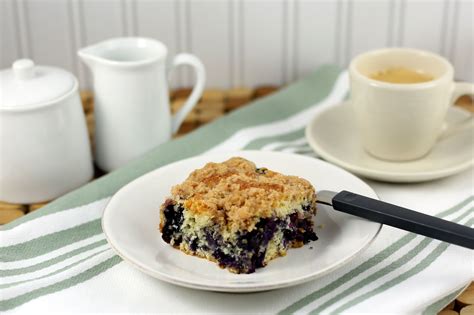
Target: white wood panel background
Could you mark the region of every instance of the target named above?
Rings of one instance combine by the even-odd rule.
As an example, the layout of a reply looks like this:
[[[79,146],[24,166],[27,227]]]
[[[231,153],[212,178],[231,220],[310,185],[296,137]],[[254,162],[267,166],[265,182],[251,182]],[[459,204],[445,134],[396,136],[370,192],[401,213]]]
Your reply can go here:
[[[443,55],[452,61],[456,69],[456,77],[461,80],[474,81],[474,0],[239,0],[0,0],[0,68],[6,68],[17,58],[27,57],[34,59],[36,63],[60,66],[73,72],[79,77],[82,87],[90,87],[91,81],[90,74],[76,57],[76,52],[79,48],[111,37],[122,36],[144,36],[159,39],[167,45],[171,57],[179,52],[190,52],[196,54],[204,62],[208,75],[207,87],[254,86],[264,84],[284,84],[295,80],[307,74],[322,64],[333,63],[345,67],[353,56],[369,49],[390,46],[405,46],[426,49]],[[189,69],[180,69],[172,74],[171,85],[175,87],[192,85],[193,77]]]

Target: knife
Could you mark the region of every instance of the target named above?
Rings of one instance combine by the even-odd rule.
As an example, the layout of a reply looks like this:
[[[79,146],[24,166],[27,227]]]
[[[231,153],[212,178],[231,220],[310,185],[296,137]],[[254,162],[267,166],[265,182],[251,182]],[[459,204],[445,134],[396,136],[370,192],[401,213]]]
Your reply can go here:
[[[418,212],[347,191],[342,191],[338,193],[330,191],[320,191],[317,195],[317,203],[324,204],[332,207],[336,210],[373,221],[432,238],[471,249],[474,249],[474,229],[469,227]]]

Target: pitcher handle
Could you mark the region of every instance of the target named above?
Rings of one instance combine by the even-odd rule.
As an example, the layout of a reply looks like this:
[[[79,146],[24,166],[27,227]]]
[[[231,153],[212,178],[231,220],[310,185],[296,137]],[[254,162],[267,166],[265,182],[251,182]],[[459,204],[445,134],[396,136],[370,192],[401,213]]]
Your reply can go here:
[[[173,135],[177,131],[187,115],[193,108],[198,102],[203,92],[205,84],[205,77],[206,79],[205,69],[203,64],[195,55],[184,53],[182,53],[175,56],[173,60],[172,65],[174,67],[181,65],[189,65],[193,67],[196,74],[196,82],[192,91],[189,97],[186,101],[182,108],[172,117],[172,131]]]

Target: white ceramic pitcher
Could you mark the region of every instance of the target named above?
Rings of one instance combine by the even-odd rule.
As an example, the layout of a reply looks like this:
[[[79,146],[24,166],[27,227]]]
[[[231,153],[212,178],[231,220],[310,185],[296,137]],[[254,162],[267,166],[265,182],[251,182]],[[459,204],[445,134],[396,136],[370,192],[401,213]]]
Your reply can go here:
[[[193,55],[184,53],[176,55],[172,61],[172,66],[189,65],[193,67],[196,73],[196,82],[191,94],[181,110],[172,117],[170,112],[166,62],[167,54],[167,49],[164,44],[156,40],[145,38],[114,38],[79,50],[78,55],[88,66],[93,74],[96,128],[95,132],[96,152],[95,160],[98,166],[105,171],[110,171],[143,154],[158,145],[170,139],[173,133],[177,131],[186,116],[197,103],[203,91],[205,80],[205,72],[203,64]]]

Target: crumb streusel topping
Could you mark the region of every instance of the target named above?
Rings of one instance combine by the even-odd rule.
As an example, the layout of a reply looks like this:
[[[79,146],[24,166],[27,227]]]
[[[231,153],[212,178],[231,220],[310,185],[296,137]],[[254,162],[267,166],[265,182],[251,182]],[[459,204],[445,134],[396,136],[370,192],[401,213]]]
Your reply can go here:
[[[268,218],[274,216],[281,216],[293,209],[287,209],[290,204],[309,202],[313,205],[316,201],[314,188],[307,180],[294,176],[288,176],[266,169],[257,169],[254,163],[243,158],[235,157],[221,163],[208,163],[203,168],[193,171],[184,182],[172,188],[173,199],[184,200],[184,206],[187,210],[202,216],[206,216],[215,221],[230,232],[241,229],[252,230],[260,218]]]

